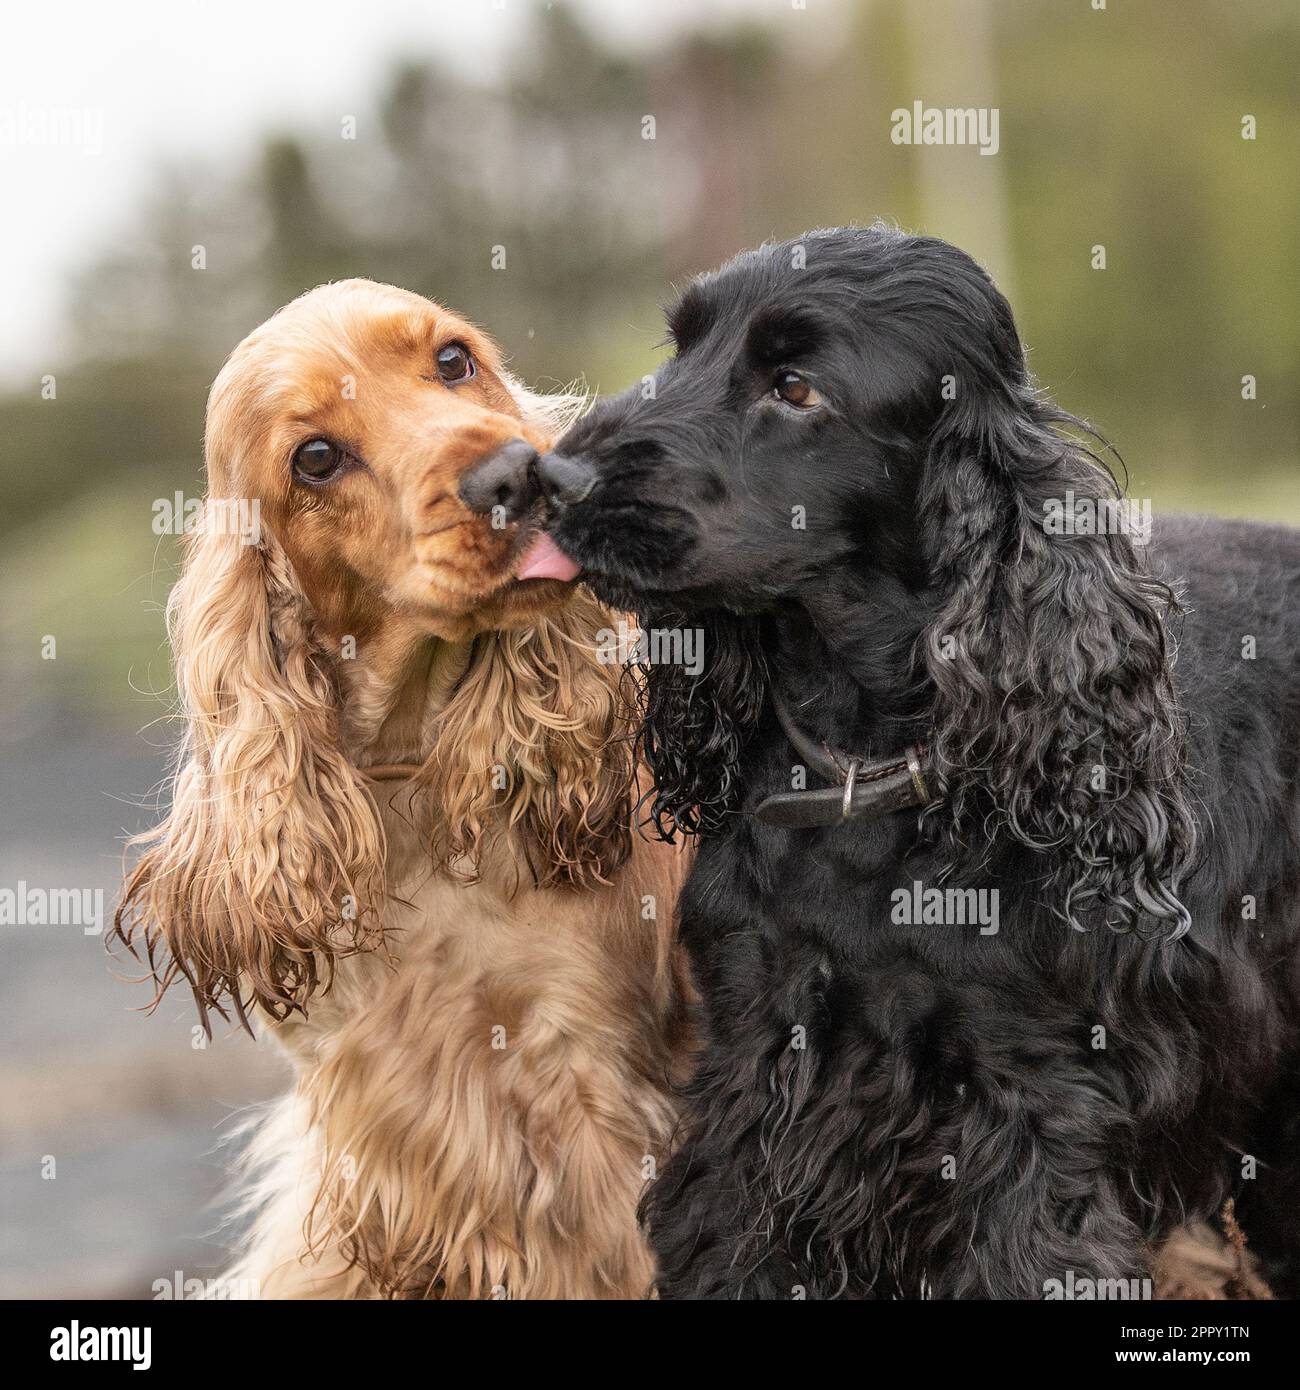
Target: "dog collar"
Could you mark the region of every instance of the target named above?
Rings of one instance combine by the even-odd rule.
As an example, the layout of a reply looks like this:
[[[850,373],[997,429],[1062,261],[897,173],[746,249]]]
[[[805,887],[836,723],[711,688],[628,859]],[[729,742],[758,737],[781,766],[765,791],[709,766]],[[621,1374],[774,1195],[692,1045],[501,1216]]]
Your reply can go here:
[[[752,813],[766,824],[788,828],[811,828],[833,825],[845,820],[925,806],[934,801],[925,778],[930,766],[925,748],[919,744],[911,745],[899,755],[870,761],[837,753],[827,745],[817,743],[799,729],[779,693],[772,690],[775,713],[791,745],[813,772],[835,785],[826,788],[774,793],[763,800]]]

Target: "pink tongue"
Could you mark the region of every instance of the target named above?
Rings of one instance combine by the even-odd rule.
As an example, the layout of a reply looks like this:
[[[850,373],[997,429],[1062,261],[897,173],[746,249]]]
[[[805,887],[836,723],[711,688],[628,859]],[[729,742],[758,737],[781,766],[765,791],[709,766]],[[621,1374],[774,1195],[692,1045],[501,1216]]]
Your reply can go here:
[[[519,580],[552,578],[563,581],[571,581],[579,575],[581,567],[562,551],[546,533],[539,533],[521,558],[515,575]]]

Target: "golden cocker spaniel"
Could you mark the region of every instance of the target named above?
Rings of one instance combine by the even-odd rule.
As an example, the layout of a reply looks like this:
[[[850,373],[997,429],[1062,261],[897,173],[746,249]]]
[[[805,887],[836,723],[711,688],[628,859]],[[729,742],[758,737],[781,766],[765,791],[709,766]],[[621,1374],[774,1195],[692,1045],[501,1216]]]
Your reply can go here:
[[[209,499],[169,603],[169,625],[187,728],[171,808],[128,878],[116,928],[122,942],[143,944],[159,993],[183,976],[202,1014],[264,1019],[297,1065],[296,1089],[252,1128],[247,1195],[252,1228],[230,1278],[252,1280],[264,1296],[617,1297],[647,1294],[653,1274],[634,1208],[673,1122],[668,1088],[682,1053],[685,989],[671,930],[680,858],[632,832],[636,771],[623,719],[619,667],[602,658],[596,636],[611,620],[588,594],[553,579],[521,579],[533,523],[471,513],[457,493],[466,472],[517,439],[543,450],[575,402],[530,394],[507,374],[495,344],[466,320],[412,293],[358,279],[315,289],[284,308],[237,346],[211,389],[206,441]]]

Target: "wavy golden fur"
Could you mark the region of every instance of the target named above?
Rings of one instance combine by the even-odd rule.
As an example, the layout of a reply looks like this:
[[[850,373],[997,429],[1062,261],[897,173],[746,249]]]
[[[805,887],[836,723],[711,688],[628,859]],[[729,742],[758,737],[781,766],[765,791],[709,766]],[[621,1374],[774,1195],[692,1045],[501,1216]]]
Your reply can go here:
[[[207,434],[209,500],[168,607],[186,733],[170,809],[128,877],[115,931],[131,950],[142,944],[159,994],[183,976],[203,1017],[266,1018],[299,1067],[296,1092],[255,1127],[249,1145],[251,1233],[236,1271],[270,1295],[643,1296],[653,1273],[633,1213],[672,1123],[668,1086],[680,1056],[684,985],[671,930],[680,867],[676,851],[631,834],[636,777],[615,668],[599,659],[595,635],[610,619],[589,595],[555,582],[514,579],[529,523],[494,528],[459,502],[457,483],[469,468],[515,437],[544,448],[574,401],[533,395],[507,375],[491,339],[442,307],[394,288],[354,280],[312,291],[282,310],[236,348],[210,393]],[[325,485],[295,473],[296,450],[311,439],[330,439],[348,463]],[[471,377],[449,385],[433,368],[438,350],[459,343],[474,361]],[[398,783],[366,774],[396,763],[420,770]]]

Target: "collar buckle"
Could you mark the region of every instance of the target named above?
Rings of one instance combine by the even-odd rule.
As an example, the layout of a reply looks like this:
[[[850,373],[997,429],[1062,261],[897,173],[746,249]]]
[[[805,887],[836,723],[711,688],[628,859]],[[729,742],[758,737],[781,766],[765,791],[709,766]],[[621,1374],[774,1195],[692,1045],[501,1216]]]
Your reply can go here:
[[[834,750],[814,742],[794,722],[778,691],[771,692],[776,716],[791,745],[813,772],[829,783],[831,787],[776,793],[765,798],[751,813],[763,823],[789,828],[812,828],[832,826],[857,817],[925,807],[935,800],[927,783],[928,757],[923,744],[912,744],[900,754],[870,762],[855,755],[842,759]]]

